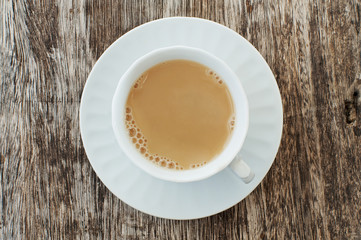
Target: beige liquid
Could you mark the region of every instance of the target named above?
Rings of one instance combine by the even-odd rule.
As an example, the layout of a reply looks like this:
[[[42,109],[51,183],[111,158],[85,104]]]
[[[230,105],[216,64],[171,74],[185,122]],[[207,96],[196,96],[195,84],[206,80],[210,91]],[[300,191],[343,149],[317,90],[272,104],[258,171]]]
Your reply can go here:
[[[127,100],[126,117],[126,125],[129,131],[129,135],[136,147],[150,161],[161,166],[179,170],[193,168],[202,166],[210,161],[216,156],[221,153],[230,137],[233,129],[234,121],[234,110],[232,98],[227,87],[216,73],[205,66],[192,61],[180,60],[172,60],[157,65],[144,72],[131,89]]]

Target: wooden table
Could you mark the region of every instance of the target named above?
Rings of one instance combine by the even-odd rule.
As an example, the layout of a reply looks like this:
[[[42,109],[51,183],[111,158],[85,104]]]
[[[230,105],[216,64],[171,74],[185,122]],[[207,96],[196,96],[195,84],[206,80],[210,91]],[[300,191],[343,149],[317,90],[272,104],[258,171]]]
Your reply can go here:
[[[65,1],[61,0],[47,1],[1,0],[0,5],[0,78],[0,161],[0,225],[0,239],[242,239],[361,239],[361,22],[361,4],[359,0],[314,1],[310,0],[270,0],[260,1],[252,0],[130,1]],[[251,42],[267,60],[279,85],[284,107],[284,129],[281,145],[274,164],[264,180],[250,196],[229,210],[208,218],[188,221],[172,221],[149,216],[131,208],[112,195],[97,177],[90,165],[83,148],[79,128],[79,104],[84,85],[93,65],[107,47],[124,33],[145,22],[167,16],[194,16],[213,20],[234,29]]]

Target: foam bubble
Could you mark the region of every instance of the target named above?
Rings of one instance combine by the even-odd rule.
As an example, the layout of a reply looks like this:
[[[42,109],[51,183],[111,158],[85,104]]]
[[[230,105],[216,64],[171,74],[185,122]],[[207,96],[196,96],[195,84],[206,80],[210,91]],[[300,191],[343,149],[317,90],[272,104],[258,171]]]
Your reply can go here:
[[[214,71],[210,69],[207,69],[206,72],[207,74],[212,76],[213,74],[214,76]]]
[[[129,136],[131,137],[135,136],[136,132],[137,131],[133,128],[129,129]]]
[[[235,122],[235,116],[232,116],[229,122],[229,127],[232,132],[234,130]]]

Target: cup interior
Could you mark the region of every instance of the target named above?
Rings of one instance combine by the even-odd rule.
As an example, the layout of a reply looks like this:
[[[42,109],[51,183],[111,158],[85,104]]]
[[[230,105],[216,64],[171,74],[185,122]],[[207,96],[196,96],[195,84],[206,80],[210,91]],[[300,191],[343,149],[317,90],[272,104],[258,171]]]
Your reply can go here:
[[[224,61],[205,51],[200,49],[182,46],[174,46],[155,50],[141,57],[134,62],[120,79],[113,98],[112,105],[112,125],[118,143],[123,151],[132,162],[149,174],[160,179],[176,182],[189,182],[204,179],[213,175],[227,167],[241,149],[248,130],[249,114],[247,98],[239,79]],[[201,167],[187,170],[174,170],[160,167],[147,160],[135,147],[132,143],[125,125],[125,111],[127,98],[131,88],[136,80],[148,69],[162,62],[177,59],[188,60],[200,63],[215,71],[222,79],[227,86],[231,95],[233,101],[235,113],[235,123],[233,132],[229,141],[221,153],[208,163]]]

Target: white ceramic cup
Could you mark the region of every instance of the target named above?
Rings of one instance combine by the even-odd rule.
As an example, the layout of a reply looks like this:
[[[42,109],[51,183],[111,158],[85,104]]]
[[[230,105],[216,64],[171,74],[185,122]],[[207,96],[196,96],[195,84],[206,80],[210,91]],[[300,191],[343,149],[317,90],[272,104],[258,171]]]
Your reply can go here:
[[[122,76],[119,82],[112,101],[112,124],[116,138],[122,150],[133,162],[137,166],[151,175],[160,179],[176,182],[188,182],[201,180],[211,176],[219,172],[228,166],[240,177],[247,183],[253,179],[254,175],[246,163],[242,160],[238,154],[242,146],[247,133],[249,120],[249,111],[247,98],[239,79],[224,61],[205,51],[200,49],[182,46],[173,46],[155,50],[137,59]],[[148,160],[137,150],[132,142],[125,124],[125,111],[127,98],[131,88],[136,80],[147,70],[153,66],[162,62],[176,59],[180,59],[194,61],[204,65],[215,71],[222,79],[228,87],[233,100],[235,111],[235,126],[230,140],[222,152],[211,161],[203,166],[198,168],[186,170],[174,170],[161,167],[154,164]]]

